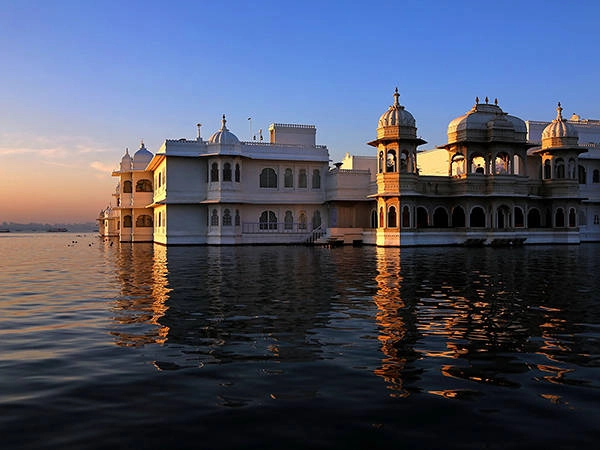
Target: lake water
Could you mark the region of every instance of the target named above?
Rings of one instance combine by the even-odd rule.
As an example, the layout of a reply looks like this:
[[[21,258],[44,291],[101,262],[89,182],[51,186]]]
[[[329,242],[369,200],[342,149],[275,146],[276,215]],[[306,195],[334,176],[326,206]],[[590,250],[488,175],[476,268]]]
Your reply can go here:
[[[68,233],[12,234],[0,235],[0,448],[204,448],[276,448],[466,448],[470,449],[551,448],[595,448],[600,437],[600,245],[508,248],[428,248],[388,249],[369,247],[314,248],[306,247],[165,247],[148,244],[121,244],[94,236]]]

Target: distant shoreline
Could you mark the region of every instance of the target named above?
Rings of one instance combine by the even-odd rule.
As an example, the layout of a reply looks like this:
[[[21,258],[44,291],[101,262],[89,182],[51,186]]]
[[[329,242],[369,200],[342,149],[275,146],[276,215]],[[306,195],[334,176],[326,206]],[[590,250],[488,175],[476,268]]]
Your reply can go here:
[[[0,224],[0,233],[4,234],[7,233],[21,233],[56,232],[72,232],[81,233],[85,232],[88,233],[95,232],[99,229],[95,222],[81,223],[59,223],[55,224],[43,223],[24,223],[4,222]]]

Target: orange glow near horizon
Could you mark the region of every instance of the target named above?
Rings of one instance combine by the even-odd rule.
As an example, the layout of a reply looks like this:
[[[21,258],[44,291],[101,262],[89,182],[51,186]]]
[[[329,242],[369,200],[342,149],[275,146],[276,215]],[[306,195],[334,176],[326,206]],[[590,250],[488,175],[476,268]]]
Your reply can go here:
[[[26,171],[9,160],[1,170],[3,202],[0,212],[0,222],[27,223],[79,223],[94,222],[100,210],[109,205],[117,182],[108,173],[103,173],[91,168],[74,168],[28,163],[32,167]],[[23,176],[24,171],[28,176]]]

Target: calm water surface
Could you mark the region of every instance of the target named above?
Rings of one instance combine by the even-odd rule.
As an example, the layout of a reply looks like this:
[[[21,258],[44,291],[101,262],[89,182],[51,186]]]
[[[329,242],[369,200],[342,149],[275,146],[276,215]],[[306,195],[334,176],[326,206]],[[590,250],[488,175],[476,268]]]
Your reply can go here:
[[[596,448],[600,434],[600,276],[600,245],[509,248],[420,248],[416,249],[271,247],[164,247],[147,244],[129,245],[71,233],[13,234],[0,236],[0,448],[365,448],[541,448]]]

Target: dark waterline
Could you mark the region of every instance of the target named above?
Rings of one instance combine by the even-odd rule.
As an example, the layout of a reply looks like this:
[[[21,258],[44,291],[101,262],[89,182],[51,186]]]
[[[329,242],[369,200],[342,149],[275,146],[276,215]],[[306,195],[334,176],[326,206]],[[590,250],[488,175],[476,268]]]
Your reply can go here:
[[[495,448],[595,448],[599,435],[600,343],[600,245],[508,248],[414,248],[410,249],[274,247],[168,247],[103,241],[92,235],[61,234],[0,236],[0,429],[4,448]]]

